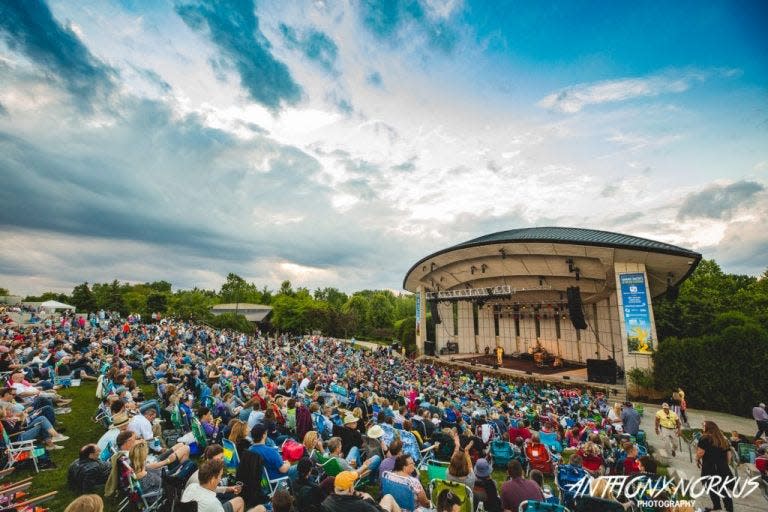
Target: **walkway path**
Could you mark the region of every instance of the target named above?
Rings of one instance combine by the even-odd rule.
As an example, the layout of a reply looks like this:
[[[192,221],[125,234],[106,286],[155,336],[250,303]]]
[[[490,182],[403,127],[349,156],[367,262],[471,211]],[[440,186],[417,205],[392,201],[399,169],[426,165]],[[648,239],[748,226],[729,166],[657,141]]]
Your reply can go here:
[[[663,442],[654,432],[654,417],[660,406],[651,404],[643,404],[645,410],[642,422],[642,428],[646,431],[648,443],[656,449],[657,457],[669,463],[669,469],[670,475],[679,472],[690,478],[700,475],[700,469],[696,467],[695,458],[695,445],[692,449],[693,463],[690,459],[688,449],[684,441],[682,450],[677,452],[676,457],[664,457]],[[704,419],[714,421],[724,433],[729,433],[734,430],[749,436],[756,432],[756,426],[754,420],[717,412],[688,409],[687,413],[690,426],[694,428],[702,428]],[[762,491],[758,489],[745,498],[734,499],[735,511],[764,512],[768,509],[768,501],[762,496]],[[711,500],[707,497],[701,497],[696,500],[696,507],[712,507]],[[741,465],[739,471],[739,476],[743,478],[747,476],[747,465]]]

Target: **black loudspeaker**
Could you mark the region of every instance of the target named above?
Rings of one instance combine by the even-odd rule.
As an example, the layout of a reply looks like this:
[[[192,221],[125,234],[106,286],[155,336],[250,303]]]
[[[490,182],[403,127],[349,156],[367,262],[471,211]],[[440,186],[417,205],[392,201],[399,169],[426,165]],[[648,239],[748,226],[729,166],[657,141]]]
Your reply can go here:
[[[435,342],[433,341],[425,340],[424,345],[424,349],[425,355],[430,356],[434,356],[435,354]]]
[[[435,324],[440,324],[441,320],[438,311],[437,302],[435,301],[429,301],[429,307],[432,318]]]
[[[615,360],[611,359],[606,360],[592,359],[587,359],[587,363],[588,381],[612,384],[616,384],[617,378],[617,366]]]
[[[584,317],[579,287],[567,287],[567,296],[569,315],[571,321],[575,329],[579,329],[582,330],[587,328],[587,324]]]
[[[679,286],[668,286],[667,290],[666,291],[666,299],[673,302],[676,301],[679,295]]]

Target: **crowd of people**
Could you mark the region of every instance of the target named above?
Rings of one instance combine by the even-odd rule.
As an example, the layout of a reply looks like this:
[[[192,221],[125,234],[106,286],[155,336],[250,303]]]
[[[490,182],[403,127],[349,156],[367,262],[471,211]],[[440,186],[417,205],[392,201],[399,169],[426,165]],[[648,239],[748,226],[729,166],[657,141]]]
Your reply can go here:
[[[575,503],[559,485],[585,475],[628,474],[653,479],[657,463],[646,451],[640,413],[629,403],[611,403],[606,395],[585,389],[538,386],[448,366],[402,358],[384,347],[369,352],[344,341],[321,337],[251,336],[184,322],[154,319],[150,323],[103,312],[46,325],[0,329],[0,369],[8,380],[0,398],[3,428],[55,450],[67,438],[57,431],[58,415],[68,413],[68,403],[56,390],[70,379],[97,379],[98,408],[93,417],[104,426],[103,436],[82,447],[78,458],[69,468],[68,483],[79,496],[67,511],[97,511],[98,493],[149,508],[196,501],[199,512],[284,511],[457,511],[482,505],[486,511],[516,511],[524,501]],[[700,458],[706,471],[721,471],[711,452],[721,447],[715,424],[706,427]],[[671,424],[667,406],[655,420],[657,433],[680,428],[679,420]],[[155,384],[156,397],[144,396],[136,378]],[[507,476],[500,486],[493,477],[494,468]],[[555,484],[545,485],[544,475],[555,476]],[[632,501],[610,496],[630,508]],[[432,481],[425,487],[420,474]]]

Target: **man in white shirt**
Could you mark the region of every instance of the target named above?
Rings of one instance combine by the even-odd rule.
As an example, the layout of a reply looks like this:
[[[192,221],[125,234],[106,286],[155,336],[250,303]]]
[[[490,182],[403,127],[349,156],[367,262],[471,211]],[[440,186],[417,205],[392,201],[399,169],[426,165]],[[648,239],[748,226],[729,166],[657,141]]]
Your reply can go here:
[[[142,438],[148,441],[152,440],[155,436],[153,430],[152,424],[158,414],[154,408],[147,408],[142,414],[138,414],[131,418],[128,429],[136,433],[137,437]]]
[[[238,496],[223,504],[217,499],[215,490],[222,477],[224,468],[223,460],[213,459],[202,463],[198,471],[199,483],[192,483],[186,487],[182,495],[181,502],[185,503],[193,501],[198,504],[197,512],[243,512],[245,508],[243,497]],[[266,509],[262,506],[258,506],[250,512],[265,512]]]

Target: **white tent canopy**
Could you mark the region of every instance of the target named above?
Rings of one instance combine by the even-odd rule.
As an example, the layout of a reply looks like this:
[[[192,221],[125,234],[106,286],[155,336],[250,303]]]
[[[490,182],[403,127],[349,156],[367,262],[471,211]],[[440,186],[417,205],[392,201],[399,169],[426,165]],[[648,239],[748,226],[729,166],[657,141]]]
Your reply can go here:
[[[70,305],[59,302],[54,300],[50,300],[44,302],[40,304],[40,307],[47,309],[52,309],[54,310],[61,309],[76,310],[75,306]]]

